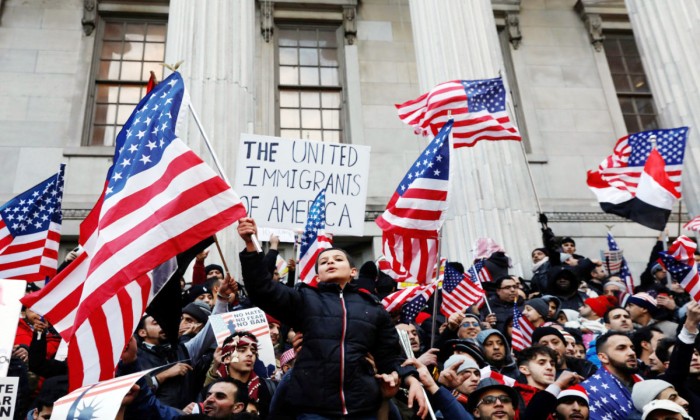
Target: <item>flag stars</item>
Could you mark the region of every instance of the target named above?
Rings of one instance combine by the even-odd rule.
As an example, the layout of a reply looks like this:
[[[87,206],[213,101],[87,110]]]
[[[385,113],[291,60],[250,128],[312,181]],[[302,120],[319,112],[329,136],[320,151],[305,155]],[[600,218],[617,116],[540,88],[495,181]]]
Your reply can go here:
[[[153,141],[149,140],[147,144],[145,145],[150,149],[148,150],[152,150],[157,147],[156,143]]]
[[[139,131],[137,135],[138,138],[141,139],[145,136],[145,131]]]
[[[130,165],[131,164],[130,159],[123,159],[120,165],[124,168]]]
[[[151,162],[151,160],[149,156],[144,154],[139,160],[140,161],[145,165],[146,165]]]
[[[138,150],[138,146],[134,143],[132,143],[129,148],[128,151],[132,153],[136,152]]]
[[[117,181],[123,178],[120,172],[114,172],[112,179],[115,181]]]

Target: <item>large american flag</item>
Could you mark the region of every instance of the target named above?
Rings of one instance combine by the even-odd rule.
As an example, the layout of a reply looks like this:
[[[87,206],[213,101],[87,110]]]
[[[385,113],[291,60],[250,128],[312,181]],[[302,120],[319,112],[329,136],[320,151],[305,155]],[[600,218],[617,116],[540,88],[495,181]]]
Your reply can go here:
[[[681,178],[685,147],[687,139],[688,127],[653,130],[627,135],[619,139],[614,147],[613,154],[607,157],[599,166],[598,171],[602,179],[620,190],[635,194],[643,169],[652,149],[651,137],[655,135],[657,149],[665,163],[665,170],[671,181],[677,197],[681,196]]]
[[[530,321],[523,316],[522,312],[518,309],[517,304],[514,304],[513,309],[513,317],[512,340],[512,349],[515,351],[521,351],[532,345],[532,334],[534,330],[534,327]]]
[[[153,270],[192,246],[245,216],[245,210],[239,198],[224,181],[176,136],[177,122],[183,118],[181,109],[188,99],[180,73],[173,73],[141,101],[118,135],[114,163],[109,172],[103,196],[80,227],[85,257],[70,264],[78,280],[68,274],[63,280],[78,283],[83,280],[78,306],[62,308],[60,315],[74,317],[74,326],[65,331],[63,336],[69,343],[68,360],[71,389],[112,377],[121,350],[131,335],[147,304],[157,291],[152,281],[160,276]],[[53,300],[55,305],[65,305],[68,295],[56,293],[39,297],[42,303]]]
[[[477,304],[484,299],[484,292],[477,274],[483,265],[483,261],[478,261],[475,265],[481,266],[462,274],[457,270],[448,264],[445,264],[443,284],[442,287],[442,303],[440,309],[441,313],[447,317],[456,312],[462,312],[470,306]]]
[[[416,160],[402,180],[390,200],[384,213],[376,219],[377,225],[382,229],[383,254],[395,273],[406,271],[422,285],[432,278],[437,260],[437,237],[444,220],[448,202],[450,163],[450,134],[452,127],[452,121],[448,121],[438,134]]]
[[[300,246],[299,269],[299,280],[308,284],[315,284],[316,274],[315,263],[319,254],[324,250],[332,247],[332,240],[324,233],[326,216],[326,189],[322,189],[314,200],[309,210],[304,233],[302,234]]]
[[[695,217],[683,226],[684,229],[698,232],[699,230],[700,232],[700,215]]]
[[[399,117],[403,122],[415,128],[415,132],[436,135],[442,125],[446,123],[450,117],[454,118],[453,147],[470,147],[480,140],[513,140],[520,141],[521,137],[516,128],[511,122],[506,109],[506,92],[501,78],[471,81],[456,80],[440,84],[418,98],[404,103],[395,105],[398,111]]]
[[[700,277],[698,273],[697,265],[693,256],[697,246],[694,241],[685,236],[681,236],[675,241],[667,253],[662,253],[659,261],[671,275],[673,279],[680,283],[684,288],[696,302],[700,303]]]
[[[580,385],[586,390],[590,400],[590,420],[626,420],[634,409],[630,391],[612,374],[603,368],[587,379]],[[637,375],[633,375],[633,379],[635,383],[642,379]]]
[[[634,284],[629,267],[624,256],[621,255],[621,259],[619,269],[619,274],[625,283],[628,295],[634,294]],[[622,252],[619,247],[614,237],[610,231],[607,235],[608,247],[610,251],[617,251]]]
[[[61,205],[63,190],[65,164],[61,164],[59,172],[17,196],[0,207],[0,279],[16,279],[31,282],[44,280],[56,274],[58,252],[62,219]]]

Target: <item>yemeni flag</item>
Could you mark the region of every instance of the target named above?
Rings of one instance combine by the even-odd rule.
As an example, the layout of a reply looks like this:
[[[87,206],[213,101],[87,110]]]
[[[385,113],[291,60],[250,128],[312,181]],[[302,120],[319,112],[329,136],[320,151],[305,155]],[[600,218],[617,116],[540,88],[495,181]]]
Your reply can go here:
[[[683,160],[688,130],[687,126],[673,129],[653,130],[633,134],[620,138],[616,144],[612,155],[608,156],[599,166],[597,170],[588,172],[587,184],[596,195],[603,211],[621,216],[655,230],[663,230],[676,200],[681,197],[681,180]]]

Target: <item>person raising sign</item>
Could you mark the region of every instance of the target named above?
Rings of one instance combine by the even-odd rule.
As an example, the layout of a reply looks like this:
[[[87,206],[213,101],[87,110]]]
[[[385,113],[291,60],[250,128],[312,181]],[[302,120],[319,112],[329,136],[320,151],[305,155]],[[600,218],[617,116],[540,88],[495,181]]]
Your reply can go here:
[[[388,314],[377,299],[349,283],[358,272],[347,252],[338,248],[326,249],[319,254],[315,263],[319,282],[317,288],[302,284],[297,288],[289,288],[274,281],[263,261],[263,254],[257,252],[251,236],[258,233],[253,218],[241,218],[237,230],[247,247],[240,254],[244,284],[252,303],[304,335],[304,341],[291,374],[290,382],[284,402],[294,409],[298,419],[315,418],[319,415],[336,417],[345,416],[373,419],[384,398],[393,397],[402,382],[409,390],[409,407],[418,404],[418,415],[424,417],[428,411],[423,392],[414,368],[400,367],[405,360],[402,354],[397,333]],[[368,354],[373,357],[377,374],[367,359]]]

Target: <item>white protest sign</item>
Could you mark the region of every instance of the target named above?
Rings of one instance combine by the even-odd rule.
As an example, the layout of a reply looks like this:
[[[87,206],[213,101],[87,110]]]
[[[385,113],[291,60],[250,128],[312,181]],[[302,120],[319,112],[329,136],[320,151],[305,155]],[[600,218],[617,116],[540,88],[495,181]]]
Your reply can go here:
[[[326,188],[326,231],[338,235],[363,236],[370,154],[370,147],[357,145],[286,139],[276,137],[242,134],[238,154],[235,187],[249,213],[261,227],[278,228],[295,230],[304,229],[308,211],[320,190]]]
[[[258,308],[252,308],[243,310],[214,315],[210,316],[210,320],[218,345],[221,346],[224,340],[231,334],[236,331],[246,331],[251,333],[257,337],[258,341],[258,358],[267,366],[272,365],[276,365],[273,345],[270,336],[269,326],[264,312]]]
[[[58,400],[54,404],[51,419],[79,419],[86,418],[97,420],[111,420],[115,419],[124,398],[132,387],[141,377],[157,368],[147,370],[79,388]]]
[[[22,305],[19,299],[24,296],[26,288],[26,281],[20,280],[0,280],[0,319],[7,321],[0,323],[0,377],[7,376],[8,369],[21,311]]]
[[[16,399],[17,399],[18,385],[19,377],[4,377],[0,379],[0,418],[5,419],[9,419],[13,418]]]

